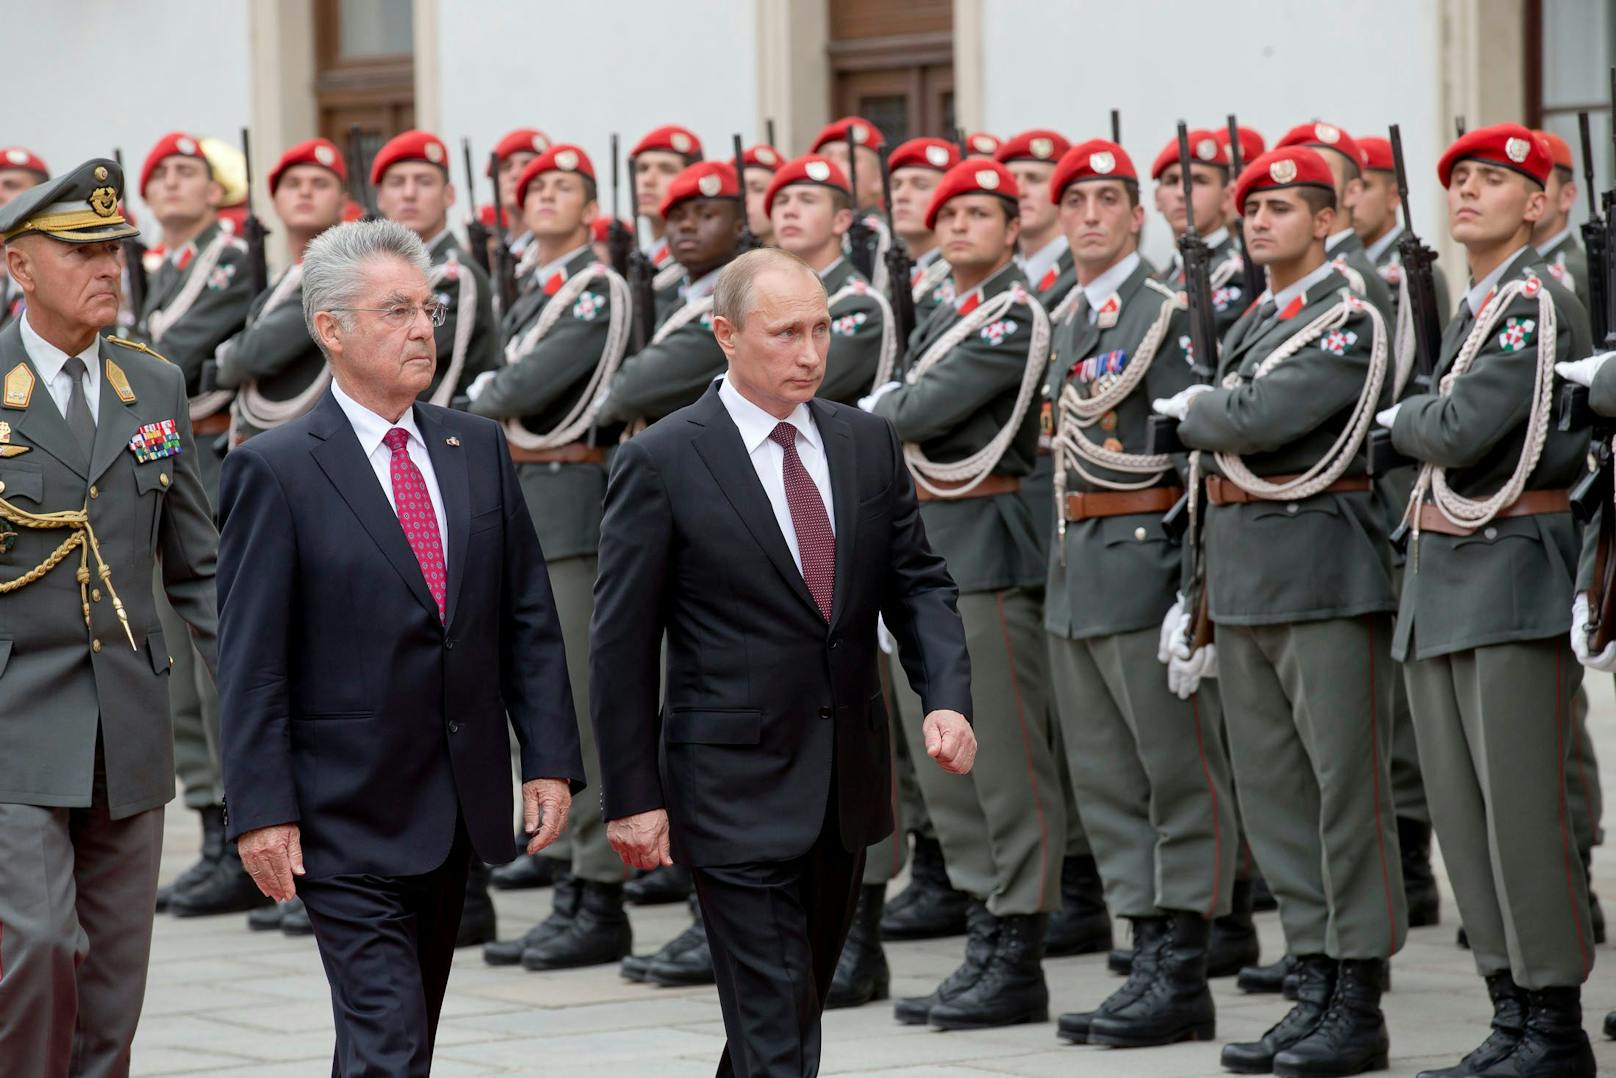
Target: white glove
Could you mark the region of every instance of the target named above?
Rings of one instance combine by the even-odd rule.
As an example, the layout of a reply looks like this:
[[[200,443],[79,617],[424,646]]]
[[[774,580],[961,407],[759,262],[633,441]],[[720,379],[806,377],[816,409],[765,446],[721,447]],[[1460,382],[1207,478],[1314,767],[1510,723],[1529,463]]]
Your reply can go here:
[[[897,381],[889,381],[876,389],[870,394],[858,400],[858,407],[867,412],[873,412],[875,405],[882,397],[896,389],[900,388],[901,383]]]
[[[883,616],[878,615],[877,634],[878,646],[883,654],[890,655],[894,652],[895,643],[893,638],[885,624]]]
[[[1172,645],[1174,640],[1185,635],[1189,627],[1189,616],[1184,609],[1184,595],[1180,591],[1163,620],[1160,629],[1157,656],[1159,662],[1166,665],[1171,658]]]
[[[1174,642],[1173,653],[1168,665],[1169,688],[1182,700],[1187,700],[1197,692],[1203,679],[1215,679],[1217,675],[1216,651],[1215,644],[1210,643],[1191,651],[1187,639]]]
[[[1603,352],[1580,360],[1555,363],[1555,372],[1565,380],[1584,387],[1590,386],[1600,368],[1616,354],[1616,352]]]
[[[1390,430],[1394,425],[1397,414],[1403,403],[1399,402],[1375,414],[1375,423]]]
[[[479,374],[467,388],[466,393],[469,399],[476,400],[496,374],[493,369]]]
[[[1574,599],[1572,616],[1571,643],[1576,658],[1587,668],[1606,673],[1616,671],[1616,641],[1610,644],[1597,656],[1590,656],[1587,627],[1590,613],[1587,594],[1579,592]]]
[[[1182,421],[1186,418],[1191,401],[1200,394],[1211,391],[1214,387],[1203,384],[1197,384],[1188,387],[1170,398],[1152,400],[1153,410],[1158,413]]]

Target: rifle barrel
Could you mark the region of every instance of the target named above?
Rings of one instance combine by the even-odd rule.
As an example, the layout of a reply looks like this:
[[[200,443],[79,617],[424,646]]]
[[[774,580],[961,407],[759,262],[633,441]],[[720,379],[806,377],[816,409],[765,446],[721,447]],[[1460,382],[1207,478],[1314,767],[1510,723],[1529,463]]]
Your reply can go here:
[[[1190,237],[1198,237],[1194,220],[1193,191],[1190,163],[1191,159],[1188,140],[1186,123],[1182,120],[1177,123],[1177,136],[1179,155],[1186,221],[1185,236]]]

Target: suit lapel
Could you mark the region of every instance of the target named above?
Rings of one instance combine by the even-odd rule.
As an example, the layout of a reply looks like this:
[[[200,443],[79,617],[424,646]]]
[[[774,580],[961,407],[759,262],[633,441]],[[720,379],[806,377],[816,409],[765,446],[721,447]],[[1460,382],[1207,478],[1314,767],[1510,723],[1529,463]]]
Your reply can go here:
[[[101,364],[96,434],[91,453],[89,480],[98,480],[126,448],[141,424],[141,418],[132,406],[137,402],[125,402],[118,396],[106,374],[106,364],[113,359],[103,339],[99,348]],[[158,415],[158,419],[173,419],[177,422],[179,417]]]
[[[438,418],[426,409],[417,405],[415,412],[418,427],[422,432],[444,504],[449,544],[447,555],[448,568],[445,625],[452,625],[457,607],[457,598],[465,575],[469,533],[470,507],[468,486],[469,475],[463,448],[448,443],[448,431]]]
[[[87,479],[88,459],[50,394],[48,387],[30,359],[22,342],[19,320],[14,320],[0,336],[0,379],[20,363],[25,364],[33,376],[35,384],[28,407],[20,413],[7,409],[0,413],[0,418],[11,418],[23,442],[48,453],[81,477]]]
[[[832,609],[830,624],[835,625],[845,609],[854,561],[854,543],[857,531],[857,473],[853,441],[849,425],[822,401],[815,399],[810,406],[825,448],[835,515],[835,546],[836,558]]]

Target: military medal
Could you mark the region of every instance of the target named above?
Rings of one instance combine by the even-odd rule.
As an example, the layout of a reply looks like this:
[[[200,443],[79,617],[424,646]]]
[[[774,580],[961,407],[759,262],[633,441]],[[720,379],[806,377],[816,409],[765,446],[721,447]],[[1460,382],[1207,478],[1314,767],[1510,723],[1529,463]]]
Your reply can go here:
[[[0,421],[0,459],[14,457],[30,451],[32,447],[24,445],[15,445],[11,443],[12,429],[11,425],[7,422]]]
[[[1104,440],[1103,447],[1107,450],[1113,452],[1121,452],[1123,449],[1123,443],[1118,439],[1114,437],[1110,437]]]
[[[1118,418],[1115,411],[1109,411],[1103,415],[1100,421],[1101,429],[1107,432],[1115,431],[1118,425]]]
[[[35,375],[25,363],[19,363],[8,372],[4,381],[3,407],[24,410],[28,408],[35,383]]]
[[[147,463],[151,461],[179,455],[182,450],[180,435],[176,422],[172,419],[166,419],[159,422],[142,425],[131,438],[128,447],[139,463]]]

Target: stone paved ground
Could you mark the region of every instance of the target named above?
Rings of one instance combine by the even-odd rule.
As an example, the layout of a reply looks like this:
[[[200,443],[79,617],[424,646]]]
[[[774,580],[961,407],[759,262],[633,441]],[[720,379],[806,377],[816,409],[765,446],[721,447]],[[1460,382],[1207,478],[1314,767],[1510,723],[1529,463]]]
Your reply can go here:
[[[623,982],[612,967],[547,975],[486,967],[474,949],[459,953],[438,1038],[436,1075],[587,1073],[592,1078],[650,1075],[679,1078],[711,1075],[723,1041],[721,1017],[712,989],[661,989]],[[328,1074],[332,1037],[327,988],[312,940],[248,933],[240,915],[199,921],[157,920],[150,983],[134,1057],[136,1075],[226,1075],[232,1078],[298,1078]],[[1069,1047],[1056,1041],[1052,1024],[977,1033],[943,1033],[895,1025],[887,1003],[826,1015],[824,1073],[872,1078],[970,1078],[1085,1075],[1178,1078],[1221,1075],[1216,1044],[1194,1044],[1138,1051]],[[1457,914],[1447,895],[1442,926],[1417,930],[1393,965],[1394,990],[1385,1000],[1394,1054],[1391,1076],[1410,1076],[1423,1067],[1448,1064],[1482,1038],[1486,997],[1467,955],[1452,943]],[[896,994],[924,994],[959,961],[959,939],[888,945]],[[1097,956],[1052,960],[1046,967],[1056,1012],[1094,1004],[1116,985]],[[1276,997],[1242,997],[1228,980],[1215,984],[1222,1040],[1255,1038],[1284,1012]],[[1616,1007],[1616,954],[1607,946],[1585,994],[1585,1019],[1604,1073],[1616,1074],[1616,1044],[1599,1033],[1604,1013]],[[682,906],[634,912],[637,951],[653,949],[685,927]],[[1609,678],[1599,677],[1593,687],[1594,735],[1602,760],[1616,760],[1616,707]],[[548,911],[549,891],[496,895],[505,933],[519,933]],[[163,877],[177,873],[195,852],[191,814],[175,808],[169,814]],[[1616,925],[1616,845],[1596,852],[1595,880]],[[1259,916],[1265,955],[1278,954],[1281,944],[1276,914]]]

